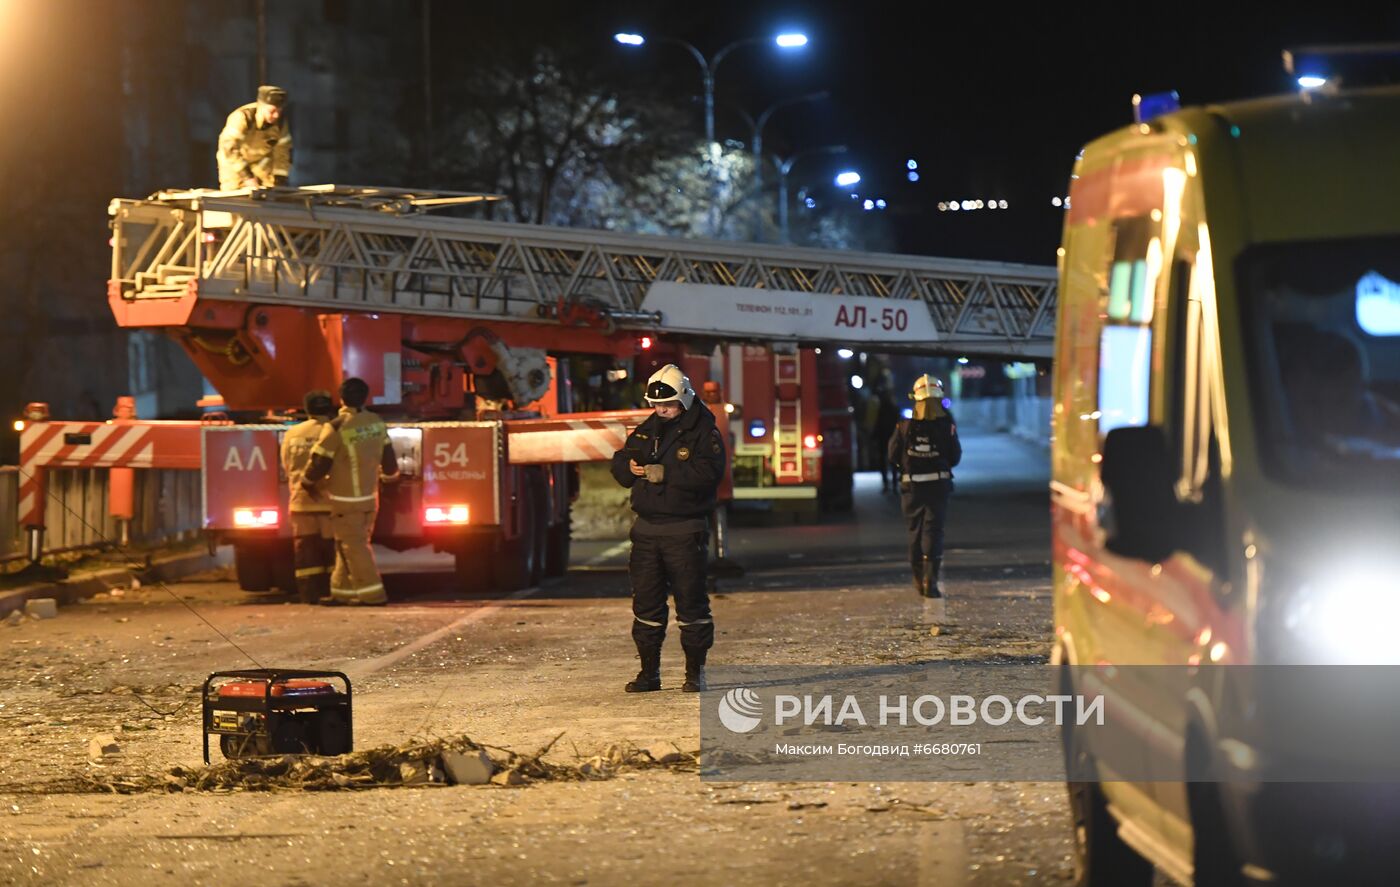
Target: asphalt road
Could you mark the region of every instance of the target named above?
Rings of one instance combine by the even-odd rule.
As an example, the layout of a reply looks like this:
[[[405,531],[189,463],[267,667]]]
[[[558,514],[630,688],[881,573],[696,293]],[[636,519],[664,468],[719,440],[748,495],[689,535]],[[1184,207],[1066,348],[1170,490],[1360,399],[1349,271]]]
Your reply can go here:
[[[447,559],[419,551],[381,558],[392,603],[388,608],[315,608],[238,590],[224,571],[166,587],[146,587],[64,608],[57,619],[0,629],[0,883],[145,884],[277,884],[752,883],[1028,884],[1065,882],[1072,872],[1063,787],[1051,784],[914,782],[724,783],[705,781],[682,768],[640,770],[591,781],[542,781],[520,786],[389,788],[362,791],[102,794],[69,792],[75,774],[107,779],[200,764],[197,687],[209,671],[253,664],[344,669],[356,683],[356,748],[464,733],[485,744],[529,753],[555,741],[546,759],[575,763],[619,744],[670,741],[686,752],[699,748],[697,697],[679,692],[683,660],[674,637],[665,650],[662,693],[627,695],[620,688],[635,672],[623,540],[576,542],[569,575],[512,595],[457,595]],[[732,557],[747,569],[742,578],[722,579],[713,604],[718,634],[711,662],[750,665],[868,665],[946,660],[1038,662],[1050,649],[1047,465],[1044,451],[1008,437],[968,438],[951,513],[945,574],[947,606],[925,604],[910,589],[898,502],[871,476],[859,477],[856,513],[817,525],[734,527]],[[90,761],[87,741],[102,732],[116,735],[121,753]]]

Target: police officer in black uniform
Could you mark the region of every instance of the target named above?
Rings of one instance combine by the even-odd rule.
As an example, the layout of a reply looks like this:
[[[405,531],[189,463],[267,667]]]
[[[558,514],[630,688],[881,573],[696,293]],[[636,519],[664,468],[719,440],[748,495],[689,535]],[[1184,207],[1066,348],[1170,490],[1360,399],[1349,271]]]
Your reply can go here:
[[[628,693],[661,690],[660,657],[666,629],[668,592],[675,597],[676,615],[686,662],[685,692],[706,690],[704,664],[715,635],[705,579],[709,532],[708,517],[715,507],[717,490],[724,474],[726,451],[710,410],[696,398],[689,380],[677,366],[667,364],[650,377],[644,396],[656,411],[638,426],[612,458],[612,473],[618,482],[631,490],[631,505],[637,516],[630,534],[632,545],[630,564],[634,618],[632,634],[641,662],[640,673],[624,687]]]
[[[942,561],[945,522],[949,498],[953,488],[952,468],[959,464],[962,452],[953,417],[943,404],[942,382],[927,373],[916,381],[910,396],[914,403],[914,418],[900,421],[889,441],[888,457],[891,464],[900,465],[903,475],[900,482],[902,511],[907,520],[910,542],[910,558],[915,588],[922,597],[942,598],[939,580]]]

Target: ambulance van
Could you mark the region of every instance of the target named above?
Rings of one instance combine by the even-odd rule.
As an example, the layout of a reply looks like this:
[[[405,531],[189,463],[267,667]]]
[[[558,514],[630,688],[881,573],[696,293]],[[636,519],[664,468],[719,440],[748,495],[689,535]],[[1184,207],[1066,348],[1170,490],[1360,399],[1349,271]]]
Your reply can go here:
[[[1319,76],[1300,94],[1185,109],[1137,98],[1138,122],[1087,144],[1074,166],[1059,261],[1060,280],[1052,426],[1052,492],[1055,634],[1052,661],[1071,693],[1087,672],[1105,677],[1132,706],[1148,772],[1182,774],[1173,781],[1137,781],[1095,759],[1095,748],[1069,729],[1064,737],[1067,761],[1092,781],[1069,783],[1081,884],[1151,885],[1154,865],[1176,881],[1200,885],[1400,883],[1400,783],[1291,783],[1269,769],[1288,736],[1242,732],[1254,700],[1223,692],[1214,680],[1153,682],[1139,666],[1169,666],[1186,675],[1218,673],[1213,667],[1280,663],[1389,664],[1400,662],[1400,88],[1332,89]],[[1337,725],[1335,753],[1345,753],[1345,725]]]

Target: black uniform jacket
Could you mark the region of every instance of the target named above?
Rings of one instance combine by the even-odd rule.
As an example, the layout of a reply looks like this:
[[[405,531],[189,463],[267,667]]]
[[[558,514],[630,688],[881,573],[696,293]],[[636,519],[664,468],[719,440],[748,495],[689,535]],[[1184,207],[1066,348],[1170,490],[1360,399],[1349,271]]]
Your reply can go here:
[[[920,473],[926,471],[945,471],[949,472],[960,463],[962,452],[961,444],[957,434],[956,424],[951,414],[945,411],[939,418],[924,420],[906,419],[899,422],[888,444],[888,457],[890,462],[901,466],[901,470],[906,473]],[[931,458],[918,460],[927,464],[912,465],[909,450],[910,439],[917,431],[924,431],[934,445],[935,451]]]
[[[611,460],[612,474],[621,485],[631,489],[631,507],[641,517],[656,525],[707,516],[715,507],[717,490],[723,476],[727,454],[712,413],[697,397],[689,409],[670,422],[664,422],[654,413],[633,431]],[[635,460],[639,465],[660,464],[665,467],[662,483],[652,483],[631,473],[628,460]]]

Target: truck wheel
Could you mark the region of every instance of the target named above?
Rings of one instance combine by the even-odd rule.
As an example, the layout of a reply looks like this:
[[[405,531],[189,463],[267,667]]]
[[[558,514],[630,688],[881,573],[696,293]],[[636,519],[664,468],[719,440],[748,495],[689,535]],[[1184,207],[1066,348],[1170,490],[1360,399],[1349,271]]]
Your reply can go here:
[[[1074,830],[1076,887],[1131,887],[1137,885],[1148,887],[1154,882],[1154,867],[1135,852],[1119,835],[1117,822],[1109,811],[1100,783],[1096,781],[1068,782],[1071,817]],[[1065,726],[1064,751],[1069,775],[1091,773],[1093,764],[1083,732]]]
[[[571,544],[571,516],[566,516],[565,521],[548,529],[544,565],[544,576],[563,576],[568,570]]]
[[[522,510],[521,533],[517,539],[508,541],[498,536],[495,555],[492,560],[494,583],[499,590],[514,591],[534,586],[539,580],[541,566],[540,562],[544,491],[539,487],[535,472],[527,470],[522,473],[521,506]]]
[[[472,593],[482,591],[490,584],[494,554],[493,549],[493,539],[489,537],[475,537],[464,540],[461,546],[453,552],[455,569],[456,583],[458,590],[465,593]]]
[[[240,588],[246,591],[261,592],[270,590],[274,584],[272,560],[266,548],[257,545],[234,543],[234,560],[236,577]]]

